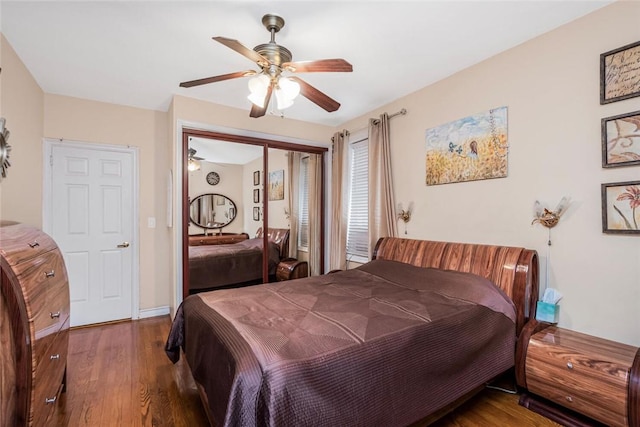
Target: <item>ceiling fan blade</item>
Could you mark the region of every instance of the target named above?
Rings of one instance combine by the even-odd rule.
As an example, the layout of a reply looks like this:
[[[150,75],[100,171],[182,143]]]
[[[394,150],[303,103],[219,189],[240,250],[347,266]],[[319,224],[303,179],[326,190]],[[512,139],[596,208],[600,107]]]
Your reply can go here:
[[[338,110],[341,104],[339,103],[303,80],[299,78],[294,76],[287,77],[299,83],[300,87],[300,94],[319,106],[329,112],[332,112]]]
[[[273,92],[274,85],[275,84],[271,83],[268,88],[265,98],[264,105],[262,108],[252,103],[252,107],[250,113],[250,117],[255,118],[261,117],[265,115]]]
[[[338,58],[334,59],[329,59],[282,63],[282,67],[292,72],[352,72],[353,68],[351,64],[343,59]]]
[[[237,72],[221,75],[205,78],[189,81],[180,83],[179,87],[183,87],[187,88],[200,85],[222,81],[246,76],[255,75],[256,71],[252,70],[243,71]]]
[[[269,65],[269,60],[253,50],[248,48],[236,40],[218,36],[212,39],[224,45],[246,57],[257,63],[262,67]]]

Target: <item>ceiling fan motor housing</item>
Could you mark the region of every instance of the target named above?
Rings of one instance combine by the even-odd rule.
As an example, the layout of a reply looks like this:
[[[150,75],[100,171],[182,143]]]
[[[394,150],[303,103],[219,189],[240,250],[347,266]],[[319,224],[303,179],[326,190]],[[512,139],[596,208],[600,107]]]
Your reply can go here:
[[[276,65],[280,67],[282,63],[291,62],[292,58],[292,53],[286,48],[275,43],[269,43],[265,44],[261,44],[252,49],[269,60],[271,63]]]

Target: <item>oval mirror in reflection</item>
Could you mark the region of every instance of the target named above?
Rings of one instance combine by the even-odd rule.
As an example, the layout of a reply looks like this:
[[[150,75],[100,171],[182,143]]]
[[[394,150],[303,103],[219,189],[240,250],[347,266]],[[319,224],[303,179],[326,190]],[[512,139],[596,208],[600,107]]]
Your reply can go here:
[[[226,226],[235,219],[237,212],[236,206],[234,202],[226,196],[219,194],[203,194],[193,199],[190,203],[190,218],[191,222],[200,227],[207,229],[218,229]]]

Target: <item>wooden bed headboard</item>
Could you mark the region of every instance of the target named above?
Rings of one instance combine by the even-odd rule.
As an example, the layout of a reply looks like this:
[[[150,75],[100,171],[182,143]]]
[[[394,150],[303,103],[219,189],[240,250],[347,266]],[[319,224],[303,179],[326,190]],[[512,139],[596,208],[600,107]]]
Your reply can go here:
[[[473,273],[486,278],[490,280],[499,287],[511,298],[515,305],[517,318],[516,329],[518,336],[529,317],[535,316],[535,309],[539,291],[538,274],[538,260],[537,251],[518,247],[499,246],[407,239],[392,237],[384,237],[379,239],[374,250],[372,259],[381,259],[397,261],[421,267],[429,267]]]
[[[268,240],[276,244],[279,248],[280,258],[283,259],[288,257],[289,247],[289,236],[290,230],[281,228],[267,228],[267,236]],[[256,233],[256,238],[263,238],[263,230],[261,226]]]

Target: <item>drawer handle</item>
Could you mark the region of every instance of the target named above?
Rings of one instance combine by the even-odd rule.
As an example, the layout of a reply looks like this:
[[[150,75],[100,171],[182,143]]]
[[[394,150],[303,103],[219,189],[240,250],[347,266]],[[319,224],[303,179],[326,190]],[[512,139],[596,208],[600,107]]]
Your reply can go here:
[[[39,243],[36,241],[32,242],[34,243],[30,243],[28,244],[30,248],[34,248],[39,246]]]
[[[569,402],[573,402],[573,400],[571,396],[566,396],[566,400]]]
[[[56,271],[52,270],[48,272],[46,272],[44,273],[47,278],[55,277],[55,272]]]
[[[55,355],[51,355],[50,358],[52,360],[56,360],[60,359],[60,355],[58,354],[53,354]]]
[[[51,319],[58,318],[59,318],[61,313],[59,311],[54,313],[52,312],[50,313]]]
[[[568,362],[567,364],[567,368],[571,370],[572,368],[573,370],[573,366],[572,362]]]
[[[56,402],[57,396],[55,396],[51,398],[45,398],[45,404],[52,404]]]

